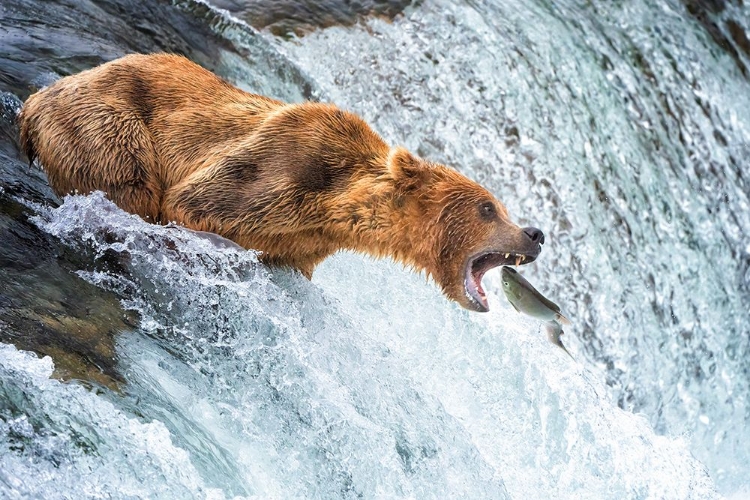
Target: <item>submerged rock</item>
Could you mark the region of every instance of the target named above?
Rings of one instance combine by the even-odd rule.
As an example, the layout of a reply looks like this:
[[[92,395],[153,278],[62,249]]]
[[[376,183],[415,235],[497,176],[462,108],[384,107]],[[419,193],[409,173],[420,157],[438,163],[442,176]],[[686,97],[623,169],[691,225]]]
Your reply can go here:
[[[317,28],[324,28],[332,26],[351,26],[367,16],[379,17],[390,20],[401,13],[408,6],[422,2],[412,0],[368,0],[353,2],[346,0],[327,0],[323,1],[307,0],[213,0],[213,4],[224,9],[241,18],[257,29],[267,29],[277,36],[288,37],[292,35],[301,36]]]
[[[123,380],[118,372],[114,344],[115,334],[133,325],[133,319],[126,314],[115,295],[89,284],[76,275],[75,271],[86,267],[89,256],[74,253],[37,227],[29,218],[35,211],[18,201],[17,197],[43,204],[56,204],[57,200],[46,185],[43,174],[36,168],[27,166],[18,151],[13,119],[17,101],[7,94],[3,96],[0,144],[0,285],[0,342],[12,343],[18,348],[53,357],[56,377],[63,379],[78,379],[115,389]]]

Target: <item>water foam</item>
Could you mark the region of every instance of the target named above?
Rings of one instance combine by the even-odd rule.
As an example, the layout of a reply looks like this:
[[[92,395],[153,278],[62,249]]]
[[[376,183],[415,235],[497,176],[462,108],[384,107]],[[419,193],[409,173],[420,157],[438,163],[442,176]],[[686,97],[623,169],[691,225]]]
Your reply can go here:
[[[392,263],[343,254],[326,261],[311,283],[296,273],[269,270],[258,264],[254,255],[231,248],[212,248],[213,243],[182,228],[153,226],[120,211],[100,194],[67,198],[61,208],[42,212],[38,224],[70,245],[94,248],[104,261],[116,255],[127,272],[112,272],[103,265],[81,272],[86,279],[123,294],[125,303],[142,314],[142,332],[123,336],[117,347],[127,384],[125,397],[111,395],[105,399],[145,418],[163,422],[175,446],[187,451],[203,482],[214,489],[226,480],[229,493],[250,493],[266,498],[347,498],[361,495],[368,498],[545,498],[555,497],[714,498],[712,481],[680,440],[655,435],[644,418],[616,408],[608,399],[600,374],[574,362],[543,339],[536,324],[518,316],[495,295],[490,298],[494,310],[486,316],[469,313],[442,298],[436,286]]]
[[[494,192],[519,224],[544,228],[548,239],[540,258],[525,270],[529,279],[557,301],[574,322],[565,339],[572,353],[604,368],[611,398],[622,408],[645,415],[660,435],[686,436],[694,453],[707,464],[725,494],[747,485],[750,460],[750,409],[748,405],[750,358],[750,196],[744,160],[750,153],[750,87],[733,60],[718,48],[681,2],[543,2],[482,0],[466,2],[432,0],[410,10],[392,23],[374,20],[356,29],[333,28],[278,44],[293,62],[315,77],[324,98],[363,115],[385,137],[431,159],[453,165]],[[740,23],[747,33],[750,6],[728,6],[722,16]],[[499,291],[497,272],[488,273],[485,288]]]

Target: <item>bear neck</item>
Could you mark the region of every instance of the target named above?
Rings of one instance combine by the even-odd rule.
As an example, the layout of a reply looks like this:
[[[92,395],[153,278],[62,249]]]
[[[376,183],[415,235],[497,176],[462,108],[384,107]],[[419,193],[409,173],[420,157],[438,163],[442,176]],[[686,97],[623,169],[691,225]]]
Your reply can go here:
[[[407,194],[400,193],[392,181],[373,189],[371,184],[368,194],[358,208],[353,216],[355,231],[349,231],[351,249],[378,257],[391,257],[396,261],[420,271],[425,271],[429,276],[437,277],[438,270],[436,244],[438,235],[436,226],[418,200],[419,195],[415,193]]]

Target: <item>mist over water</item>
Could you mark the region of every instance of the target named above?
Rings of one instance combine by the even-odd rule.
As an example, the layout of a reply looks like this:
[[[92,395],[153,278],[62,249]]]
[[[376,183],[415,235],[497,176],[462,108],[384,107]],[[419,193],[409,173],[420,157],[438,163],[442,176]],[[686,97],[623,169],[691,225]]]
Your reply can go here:
[[[392,22],[372,19],[352,27],[324,29],[286,40],[263,34],[199,2],[176,2],[173,8],[201,20],[224,43],[209,60],[214,70],[243,88],[292,101],[313,97],[359,113],[389,142],[453,166],[495,192],[518,224],[542,227],[548,240],[537,262],[520,270],[573,320],[563,339],[576,361],[546,341],[538,323],[517,314],[502,296],[497,270],[485,277],[491,312],[474,314],[446,301],[434,284],[394,263],[344,253],[323,262],[310,282],[295,273],[264,268],[252,254],[181,228],[152,226],[121,211],[99,194],[70,197],[57,209],[16,198],[34,211],[33,225],[89,259],[76,276],[120,297],[124,308],[138,313],[138,326],[116,337],[117,365],[126,383],[116,390],[54,380],[52,360],[0,345],[0,496],[11,498],[458,498],[713,498],[750,492],[750,381],[750,196],[746,160],[750,155],[750,89],[742,68],[744,53],[729,56],[680,2],[579,3],[569,2],[430,1],[407,9]],[[750,7],[729,4],[715,18],[721,27],[730,19],[747,31]]]

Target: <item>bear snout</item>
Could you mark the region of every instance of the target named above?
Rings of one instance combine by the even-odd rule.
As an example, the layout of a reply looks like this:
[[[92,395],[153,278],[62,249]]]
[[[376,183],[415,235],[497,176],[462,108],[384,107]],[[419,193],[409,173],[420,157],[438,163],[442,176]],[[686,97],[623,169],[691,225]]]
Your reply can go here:
[[[545,240],[543,231],[537,228],[533,227],[526,227],[522,229],[522,230],[525,235],[530,239],[532,243],[536,243],[540,245],[544,244]]]

